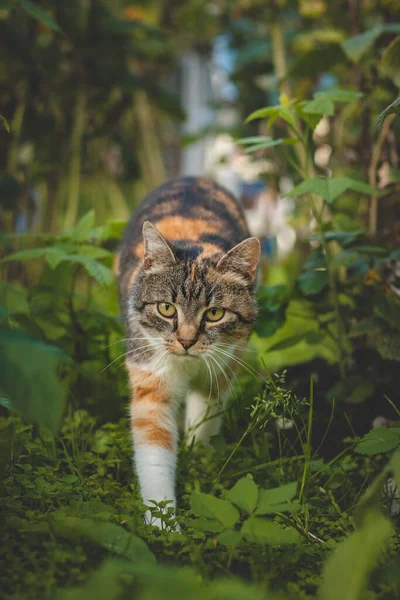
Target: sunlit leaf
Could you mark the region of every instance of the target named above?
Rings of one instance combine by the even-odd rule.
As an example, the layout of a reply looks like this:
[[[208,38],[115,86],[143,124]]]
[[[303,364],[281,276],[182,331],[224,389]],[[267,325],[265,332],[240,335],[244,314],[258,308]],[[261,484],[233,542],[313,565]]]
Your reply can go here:
[[[300,536],[295,530],[286,528],[270,520],[259,517],[252,516],[245,521],[242,527],[241,532],[248,541],[255,543],[273,545],[281,545],[294,544],[300,542]]]
[[[365,592],[371,572],[377,565],[388,543],[393,532],[392,525],[387,521],[377,509],[370,511],[365,520],[363,527],[358,531],[349,536],[347,540],[338,545],[325,566],[322,578],[319,599],[324,600],[363,600],[366,596]]]
[[[191,499],[191,507],[194,514],[200,517],[217,520],[227,527],[231,527],[239,520],[239,512],[229,501],[217,498],[211,495],[193,491]]]

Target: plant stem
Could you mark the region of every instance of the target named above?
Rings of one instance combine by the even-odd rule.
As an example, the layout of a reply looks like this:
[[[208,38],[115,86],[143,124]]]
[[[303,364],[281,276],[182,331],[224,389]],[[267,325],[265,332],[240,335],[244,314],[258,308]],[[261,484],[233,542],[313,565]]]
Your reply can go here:
[[[70,228],[74,226],[77,217],[80,193],[81,159],[81,152],[82,140],[85,126],[86,110],[86,92],[81,85],[78,89],[76,95],[72,130],[70,144],[70,157],[68,173],[68,185],[67,208],[64,223],[64,228]]]
[[[312,425],[313,415],[314,393],[313,377],[311,375],[310,380],[310,395],[309,402],[310,400],[308,416],[307,433],[306,441],[303,447],[303,453],[305,458],[302,478],[300,491],[299,498],[300,503],[302,502],[305,490],[307,484],[308,476],[310,470],[311,456],[311,443]]]
[[[17,88],[17,103],[10,125],[11,140],[7,163],[7,169],[8,173],[15,175],[17,171],[18,161],[18,153],[24,118],[26,107],[26,93],[27,89],[26,82],[21,82]]]
[[[377,169],[383,146],[386,139],[390,132],[390,128],[393,121],[396,117],[396,113],[388,116],[384,122],[376,143],[373,147],[370,165],[368,171],[369,183],[372,187],[376,187],[377,181]],[[371,198],[369,214],[369,233],[372,238],[376,236],[378,221],[378,197],[374,194]]]

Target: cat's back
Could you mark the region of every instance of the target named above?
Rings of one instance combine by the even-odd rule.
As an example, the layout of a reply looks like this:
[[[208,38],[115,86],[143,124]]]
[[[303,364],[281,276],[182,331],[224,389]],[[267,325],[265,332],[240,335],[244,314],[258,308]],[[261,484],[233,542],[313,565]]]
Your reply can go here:
[[[119,255],[116,260],[116,273],[119,277],[121,288],[126,290],[130,287],[139,268],[143,257],[143,249],[142,228],[144,221],[149,220],[165,238],[189,258],[204,258],[227,252],[234,246],[249,236],[249,234],[242,207],[238,200],[225,189],[211,180],[203,177],[184,177],[169,181],[157,188],[145,198],[129,221],[122,239]]]

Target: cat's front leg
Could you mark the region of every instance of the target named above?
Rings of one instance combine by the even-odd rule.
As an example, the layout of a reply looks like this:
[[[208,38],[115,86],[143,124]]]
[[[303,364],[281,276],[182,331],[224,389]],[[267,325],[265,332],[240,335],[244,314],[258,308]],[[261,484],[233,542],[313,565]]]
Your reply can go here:
[[[176,417],[176,406],[170,394],[164,381],[158,376],[135,367],[128,367],[133,391],[133,396],[131,406],[131,423],[133,438],[135,465],[143,501],[147,506],[151,506],[151,500],[158,502],[170,500],[174,509],[176,505],[175,494],[175,479],[178,435]],[[161,528],[163,527],[162,519],[152,520],[150,511],[146,511],[146,520]]]

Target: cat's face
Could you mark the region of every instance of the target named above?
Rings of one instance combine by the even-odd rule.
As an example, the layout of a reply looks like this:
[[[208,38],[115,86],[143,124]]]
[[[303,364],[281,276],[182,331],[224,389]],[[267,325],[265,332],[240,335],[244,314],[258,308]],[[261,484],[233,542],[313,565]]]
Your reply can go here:
[[[141,343],[136,347],[145,347],[142,355],[146,355],[146,342],[160,354],[165,353],[188,358],[198,358],[217,348],[223,353],[228,351],[230,347],[247,338],[256,317],[256,305],[254,297],[254,281],[259,255],[259,241],[254,238],[247,239],[226,254],[203,259],[189,259],[183,252],[173,248],[150,223],[144,229],[144,259],[142,269],[128,304],[128,328],[134,330]]]

